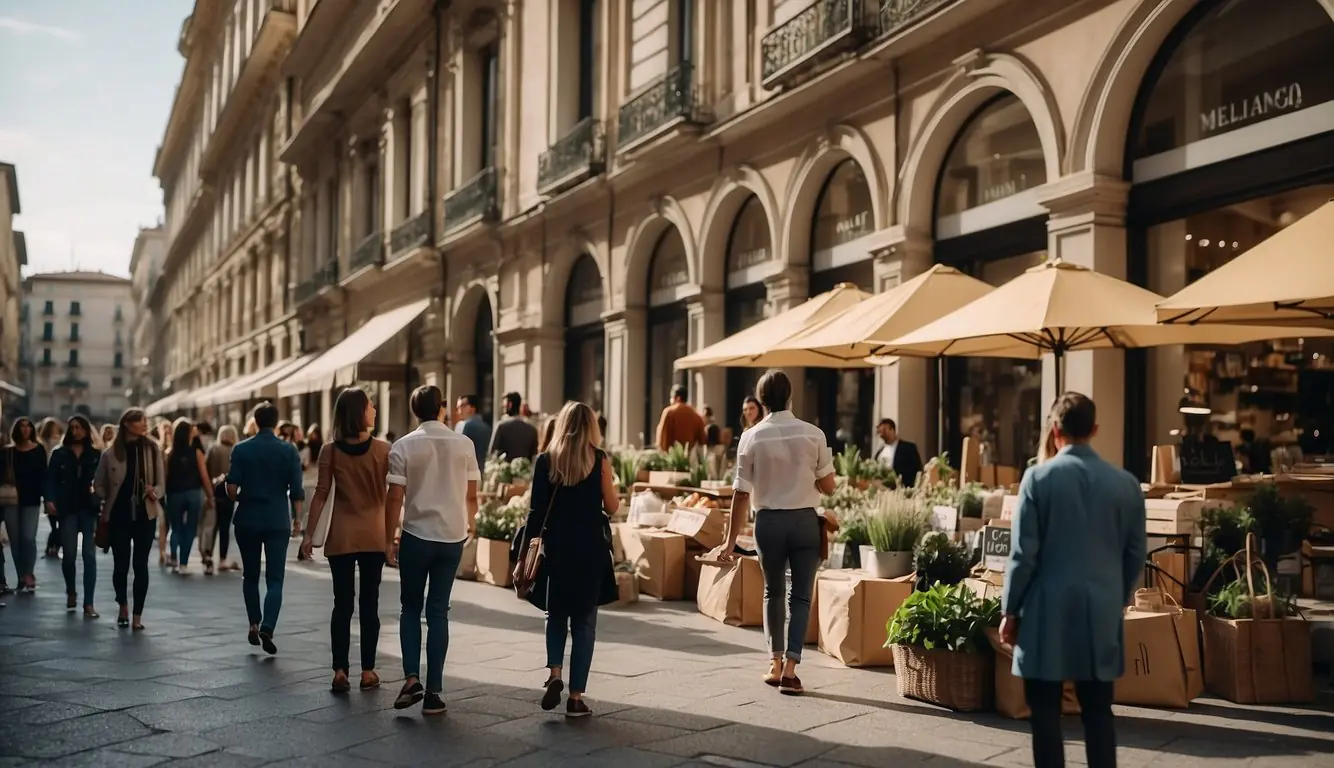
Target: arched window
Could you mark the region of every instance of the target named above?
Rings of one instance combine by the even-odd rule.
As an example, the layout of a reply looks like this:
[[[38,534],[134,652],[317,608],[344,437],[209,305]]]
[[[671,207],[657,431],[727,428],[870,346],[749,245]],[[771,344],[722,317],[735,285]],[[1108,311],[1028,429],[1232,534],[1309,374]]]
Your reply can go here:
[[[1043,210],[1032,200],[1030,205],[1015,204],[1014,198],[1048,182],[1042,144],[1036,127],[1025,105],[1013,94],[1006,93],[990,101],[971,117],[951,148],[940,177],[936,199],[937,239],[943,239],[1042,214]],[[1009,199],[1010,204],[990,209],[987,214],[964,217],[959,215]]]
[[[565,317],[566,328],[565,349],[565,398],[586,403],[600,414],[603,408],[605,342],[601,315],[603,308],[603,288],[601,275],[596,262],[591,256],[585,254],[579,257],[572,268],[566,290]]]
[[[769,222],[762,203],[756,195],[750,195],[742,204],[733,222],[728,241],[726,259],[726,300],[724,304],[724,333],[729,336],[750,327],[764,318],[767,301],[767,291],[762,281],[767,276],[772,253]],[[734,427],[739,434],[741,399],[753,393],[762,369],[735,367],[726,369],[726,403],[722,413],[726,425]]]
[[[842,247],[874,231],[875,227],[870,189],[862,169],[854,159],[849,158],[841,162],[830,174],[818,198],[812,225],[812,268],[815,272],[830,269],[865,258],[865,252],[853,253]]]
[[[676,226],[669,225],[655,245],[649,270],[648,365],[647,375],[649,406],[646,410],[645,439],[652,442],[658,410],[668,404],[671,389],[675,384],[687,385],[686,372],[674,370],[675,360],[687,354],[689,347],[689,328],[687,312],[682,295],[690,280],[684,239]]]
[[[762,281],[764,275],[754,268],[768,264],[772,255],[769,222],[762,204],[757,196],[751,194],[742,204],[734,220],[728,239],[726,259],[726,284],[729,289]]]
[[[677,290],[689,283],[689,273],[685,245],[680,233],[675,226],[669,226],[655,245],[651,259],[648,290],[650,306],[660,306],[678,301]]]

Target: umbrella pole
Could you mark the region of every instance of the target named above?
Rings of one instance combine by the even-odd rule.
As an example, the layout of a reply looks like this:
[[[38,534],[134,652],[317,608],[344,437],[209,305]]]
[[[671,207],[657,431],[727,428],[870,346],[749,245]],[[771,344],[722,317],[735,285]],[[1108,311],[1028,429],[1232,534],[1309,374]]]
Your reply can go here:
[[[1064,350],[1058,347],[1054,352],[1056,397],[1060,397],[1065,392],[1064,383]]]
[[[944,356],[937,356],[935,360],[936,364],[937,386],[937,438],[936,455],[940,455],[946,450],[945,443],[946,386],[945,375],[946,369]]]

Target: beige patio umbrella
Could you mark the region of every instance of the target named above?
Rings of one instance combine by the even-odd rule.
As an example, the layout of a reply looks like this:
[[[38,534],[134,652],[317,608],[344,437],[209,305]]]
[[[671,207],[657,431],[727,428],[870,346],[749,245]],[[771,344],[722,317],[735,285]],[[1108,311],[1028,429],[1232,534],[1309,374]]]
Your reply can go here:
[[[1254,323],[1334,327],[1334,200],[1315,211],[1160,303],[1157,308],[1157,318],[1163,323]]]
[[[922,274],[889,290],[854,305],[836,315],[811,325],[805,330],[776,345],[775,351],[802,350],[844,362],[864,359],[875,354],[880,345],[869,340],[898,338],[974,301],[993,290],[992,286],[946,265],[937,264]]]
[[[777,349],[779,344],[813,325],[836,315],[869,298],[869,294],[848,283],[841,283],[830,290],[709,346],[676,360],[674,365],[677,370],[717,367],[871,367],[870,363],[860,359],[842,361],[799,349]]]
[[[1055,357],[1058,390],[1063,388],[1064,357],[1067,352],[1107,348],[1134,348],[1181,344],[1233,344],[1299,336],[1332,336],[1334,331],[1284,326],[1200,325],[1161,325],[1156,322],[1155,307],[1164,299],[1157,294],[1111,276],[1056,259],[1039,265],[964,307],[898,339],[886,339],[875,352],[880,355],[931,357],[951,356],[1038,359],[1049,352]]]

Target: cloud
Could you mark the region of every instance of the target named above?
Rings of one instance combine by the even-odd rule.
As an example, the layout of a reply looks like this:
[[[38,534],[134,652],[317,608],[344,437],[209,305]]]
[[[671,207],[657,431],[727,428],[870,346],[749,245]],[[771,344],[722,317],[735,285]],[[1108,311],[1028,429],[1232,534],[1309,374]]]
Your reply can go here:
[[[5,30],[21,35],[44,35],[70,41],[79,40],[79,34],[73,30],[62,27],[28,22],[12,17],[0,16],[0,30]]]

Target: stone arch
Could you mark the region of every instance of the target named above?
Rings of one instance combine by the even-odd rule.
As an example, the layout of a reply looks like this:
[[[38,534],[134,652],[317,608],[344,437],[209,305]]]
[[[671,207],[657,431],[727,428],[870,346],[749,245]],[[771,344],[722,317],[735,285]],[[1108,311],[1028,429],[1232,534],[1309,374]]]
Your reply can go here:
[[[1090,172],[1119,179],[1124,176],[1126,150],[1133,110],[1145,77],[1155,58],[1173,32],[1192,10],[1199,5],[1199,0],[1143,0],[1131,12],[1119,27],[1093,73],[1089,87],[1080,103],[1072,131],[1070,149],[1065,164],[1068,172]],[[1334,0],[1314,0],[1321,4],[1334,22]]]
[[[635,226],[631,233],[627,252],[626,279],[624,287],[626,307],[641,307],[647,304],[649,271],[655,248],[668,227],[676,227],[683,240],[690,280],[693,285],[700,285],[700,270],[697,243],[688,218],[680,203],[670,196],[656,198],[652,203],[652,212]]]
[[[582,233],[572,232],[555,250],[548,260],[543,280],[542,319],[544,327],[562,327],[565,319],[567,287],[575,264],[585,255],[591,257],[597,265],[602,282],[604,311],[610,307],[610,288],[605,250],[599,248],[595,242]]]
[[[473,339],[479,310],[484,299],[489,303],[493,328],[498,326],[497,301],[486,281],[479,277],[464,283],[456,289],[453,301],[454,310],[450,321],[449,348],[455,355],[471,356],[473,352]]]
[[[857,162],[870,188],[875,229],[883,229],[889,225],[888,186],[883,166],[869,139],[856,127],[844,124],[831,127],[804,150],[796,165],[797,170],[790,178],[784,196],[787,204],[780,230],[784,237],[774,241],[783,243],[778,257],[784,266],[808,265],[810,261],[811,226],[820,195],[830,174],[844,160],[851,159]]]
[[[742,206],[752,195],[757,198],[763,209],[769,225],[770,248],[775,262],[784,258],[780,251],[782,212],[770,186],[762,174],[750,166],[740,165],[727,169],[715,183],[707,203],[700,236],[700,286],[705,291],[722,291],[725,286],[726,258],[729,238]]]
[[[957,70],[947,81],[910,146],[900,173],[895,209],[898,223],[908,230],[928,234],[933,231],[937,182],[948,152],[967,123],[987,101],[1003,93],[1013,94],[1024,104],[1037,130],[1043,149],[1048,182],[1061,178],[1061,159],[1065,153],[1063,125],[1053,93],[1027,63],[1015,56],[975,51],[955,61]]]

